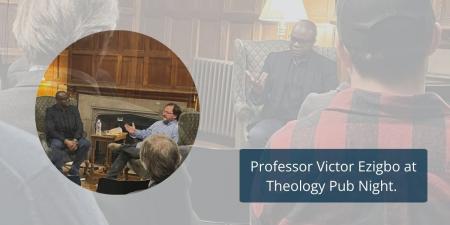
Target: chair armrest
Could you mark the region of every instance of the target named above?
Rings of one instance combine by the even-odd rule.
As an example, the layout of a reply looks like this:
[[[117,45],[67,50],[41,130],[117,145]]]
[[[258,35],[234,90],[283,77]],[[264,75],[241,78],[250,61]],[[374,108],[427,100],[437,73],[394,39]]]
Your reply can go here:
[[[41,141],[41,142],[46,140],[46,136],[45,132],[42,132],[38,131],[38,136]]]
[[[49,155],[51,151],[51,149],[47,141],[47,138],[45,132],[42,132],[38,131],[38,136],[43,148],[47,155]]]
[[[244,121],[249,119],[255,116],[256,112],[247,104],[240,102],[241,103],[236,103],[234,109],[236,114],[236,118],[241,121]]]
[[[184,161],[190,152],[191,148],[192,150],[192,145],[179,145],[178,147],[182,158],[182,162]]]

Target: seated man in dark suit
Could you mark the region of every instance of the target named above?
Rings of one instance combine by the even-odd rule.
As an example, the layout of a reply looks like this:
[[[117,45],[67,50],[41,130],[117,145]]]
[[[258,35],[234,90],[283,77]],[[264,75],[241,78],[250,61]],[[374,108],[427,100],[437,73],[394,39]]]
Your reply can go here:
[[[335,89],[338,85],[335,62],[315,52],[313,49],[317,34],[317,27],[313,22],[306,20],[302,20],[295,24],[292,31],[290,49],[285,51],[270,53],[267,57],[261,72],[259,75],[247,73],[248,77],[253,84],[250,94],[250,98],[253,103],[257,105],[262,105],[262,109],[255,120],[255,122],[248,127],[248,143],[249,147],[264,147],[271,135],[289,121],[295,119],[302,103],[307,95],[313,92],[320,93]]]
[[[76,154],[71,168],[68,173],[69,175],[78,176],[80,165],[86,158],[90,146],[90,142],[83,137],[83,126],[78,109],[74,106],[68,105],[68,96],[66,92],[62,91],[58,91],[55,96],[57,103],[47,109],[46,113],[45,122],[46,134],[52,150],[49,156],[53,164],[61,171],[65,159],[68,154]]]

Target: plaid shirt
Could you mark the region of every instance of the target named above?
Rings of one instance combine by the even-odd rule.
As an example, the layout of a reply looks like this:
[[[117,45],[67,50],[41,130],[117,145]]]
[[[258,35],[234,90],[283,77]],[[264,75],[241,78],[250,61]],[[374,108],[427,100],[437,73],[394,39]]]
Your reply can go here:
[[[422,216],[426,217],[433,216],[448,222],[450,217],[447,213],[439,213],[437,206],[450,203],[449,169],[450,155],[450,108],[438,95],[431,93],[412,96],[392,96],[355,89],[348,88],[343,90],[326,94],[320,98],[320,103],[323,107],[298,120],[290,122],[272,136],[269,142],[268,146],[272,148],[423,148],[428,150],[428,176],[429,188],[428,203],[419,207],[399,207],[394,204],[371,204],[367,205],[355,204],[252,204],[252,224],[373,224],[410,224],[414,221],[420,223],[418,217]],[[316,103],[312,98],[304,104]],[[328,215],[323,216],[322,212]]]

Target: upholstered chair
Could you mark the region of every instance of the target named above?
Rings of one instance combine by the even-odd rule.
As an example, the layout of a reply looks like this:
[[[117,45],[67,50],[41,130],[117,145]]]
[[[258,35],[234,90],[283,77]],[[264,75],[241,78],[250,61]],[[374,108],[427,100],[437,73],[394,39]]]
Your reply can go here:
[[[254,104],[248,98],[253,83],[247,79],[246,71],[255,74],[260,73],[265,60],[269,53],[288,50],[290,42],[285,40],[275,40],[257,41],[236,39],[234,43],[235,44],[232,84],[232,93],[234,101],[234,111],[236,118],[235,143],[235,147],[245,147],[247,142],[247,126],[254,122],[254,118],[256,118],[262,107]],[[336,61],[336,53],[335,48],[330,48],[314,47],[314,50],[318,53],[332,60]]]

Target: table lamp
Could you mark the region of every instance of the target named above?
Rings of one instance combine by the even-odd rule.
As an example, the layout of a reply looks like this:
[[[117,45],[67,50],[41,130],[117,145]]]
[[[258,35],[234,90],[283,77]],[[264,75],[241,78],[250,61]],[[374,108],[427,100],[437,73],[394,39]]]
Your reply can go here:
[[[265,21],[278,22],[278,26],[277,33],[279,39],[283,39],[286,37],[286,33],[287,27],[286,23],[292,22],[296,22],[303,19],[307,19],[308,17],[302,0],[267,0],[264,5],[263,9],[259,18],[260,20]]]

